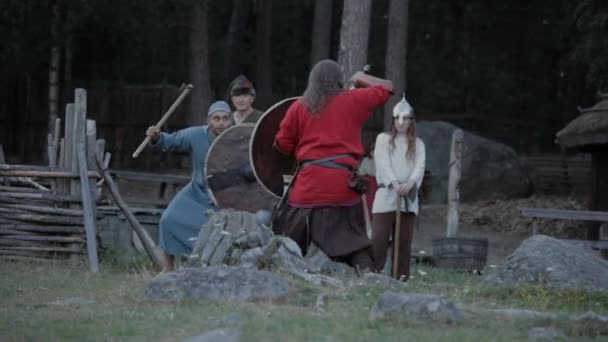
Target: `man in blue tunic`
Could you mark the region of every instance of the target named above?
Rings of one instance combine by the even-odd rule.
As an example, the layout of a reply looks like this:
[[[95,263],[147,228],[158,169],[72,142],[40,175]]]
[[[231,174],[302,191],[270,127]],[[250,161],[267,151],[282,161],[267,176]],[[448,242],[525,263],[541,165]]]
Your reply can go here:
[[[203,171],[207,153],[212,142],[219,134],[232,125],[231,108],[225,101],[217,101],[210,106],[208,113],[208,125],[186,128],[170,134],[162,132],[154,126],[149,127],[146,133],[152,140],[152,147],[157,150],[165,151],[190,152],[192,167],[192,180],[175,197],[163,213],[159,226],[159,244],[164,253],[164,262],[162,272],[172,272],[175,267],[175,255],[189,254],[192,250],[193,244],[192,238],[196,238],[202,225],[207,221],[206,210],[215,209],[211,203],[207,191]]]

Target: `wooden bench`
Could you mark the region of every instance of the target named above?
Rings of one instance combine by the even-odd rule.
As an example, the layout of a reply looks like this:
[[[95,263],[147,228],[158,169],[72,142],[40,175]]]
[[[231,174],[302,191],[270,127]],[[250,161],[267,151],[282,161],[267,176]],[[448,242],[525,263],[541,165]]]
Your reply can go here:
[[[578,221],[604,222],[608,226],[608,212],[600,211],[589,211],[573,210],[555,209],[533,208],[520,208],[520,215],[524,217],[530,217],[534,219],[539,218],[558,219]],[[586,240],[564,240],[581,246],[598,250],[599,249],[608,249],[608,237],[602,232],[608,228],[601,229],[600,240],[596,241]],[[533,220],[533,235],[537,235],[537,227],[536,220]]]

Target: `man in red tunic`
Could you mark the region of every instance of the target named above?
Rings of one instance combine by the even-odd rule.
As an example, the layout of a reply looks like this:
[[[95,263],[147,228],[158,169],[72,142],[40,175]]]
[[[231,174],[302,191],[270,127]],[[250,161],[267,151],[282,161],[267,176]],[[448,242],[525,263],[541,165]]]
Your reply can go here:
[[[351,267],[371,268],[372,263],[370,247],[371,243],[366,234],[361,194],[349,186],[349,177],[358,164],[364,152],[361,142],[360,133],[363,125],[371,116],[373,110],[382,105],[390,98],[393,82],[373,78],[361,73],[355,74],[350,80],[362,88],[347,90],[343,89],[340,65],[331,60],[325,60],[316,64],[311,71],[307,88],[302,97],[290,106],[276,136],[275,146],[280,152],[295,156],[300,166],[285,208],[272,223],[274,231],[292,238],[306,255],[310,242],[314,242],[324,253],[334,260],[348,263]]]

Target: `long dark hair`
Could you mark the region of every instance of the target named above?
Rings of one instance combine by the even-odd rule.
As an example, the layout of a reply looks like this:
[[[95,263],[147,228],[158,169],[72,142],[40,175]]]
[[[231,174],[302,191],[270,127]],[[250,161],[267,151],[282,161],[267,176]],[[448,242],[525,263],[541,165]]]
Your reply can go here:
[[[302,101],[309,111],[314,115],[319,113],[325,105],[327,101],[343,90],[341,69],[338,63],[332,60],[327,59],[319,62],[313,67],[310,73],[307,87],[302,96]]]
[[[407,129],[406,134],[407,141],[408,145],[406,153],[406,158],[412,161],[415,157],[416,145],[416,129],[415,120],[412,119]],[[390,146],[393,150],[395,146],[395,139],[398,133],[395,123],[395,118],[393,118],[393,122],[390,134],[391,135]]]

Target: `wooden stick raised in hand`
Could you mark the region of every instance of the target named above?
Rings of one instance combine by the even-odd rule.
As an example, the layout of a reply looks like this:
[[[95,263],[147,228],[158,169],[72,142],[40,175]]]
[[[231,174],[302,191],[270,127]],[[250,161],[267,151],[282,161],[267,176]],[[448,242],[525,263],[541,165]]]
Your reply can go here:
[[[177,107],[189,93],[193,87],[193,84],[188,84],[183,90],[179,96],[155,126],[155,127],[160,129],[165,123],[175,110]],[[138,156],[143,150],[151,141],[151,137],[147,136],[132,155],[133,158],[137,158]]]

